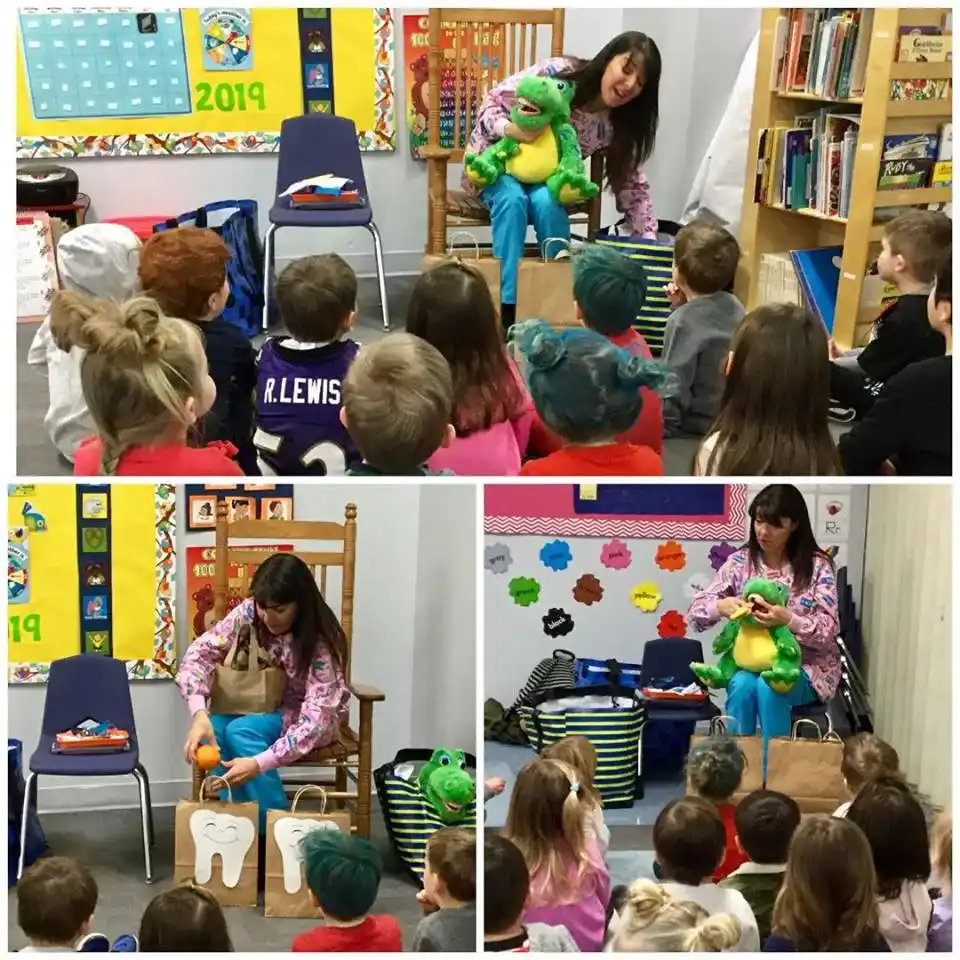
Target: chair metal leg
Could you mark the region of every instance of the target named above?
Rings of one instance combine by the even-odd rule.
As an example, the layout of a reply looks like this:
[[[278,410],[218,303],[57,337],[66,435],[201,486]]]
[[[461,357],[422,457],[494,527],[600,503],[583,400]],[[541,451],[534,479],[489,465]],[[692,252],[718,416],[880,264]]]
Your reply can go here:
[[[262,328],[265,333],[268,329],[269,321],[270,292],[273,280],[276,273],[275,258],[275,240],[274,236],[278,228],[277,224],[271,224],[266,231],[264,246],[264,301],[262,317]]]
[[[383,330],[389,332],[391,328],[388,308],[385,270],[383,256],[382,238],[376,224],[372,221],[366,226],[373,238],[377,274],[381,304],[383,324]]]
[[[151,791],[148,773],[142,764],[138,764],[138,769],[141,771],[146,798],[146,804],[148,815],[149,833],[150,847],[156,846],[154,820],[152,808],[152,802]]]
[[[25,780],[24,800],[21,817],[20,842],[20,847],[18,864],[17,879],[21,879],[25,866],[25,859],[28,818],[31,800],[35,799],[37,791],[37,775],[29,771]]]
[[[153,884],[151,842],[152,827],[150,822],[152,814],[149,809],[148,796],[149,788],[147,784],[145,770],[139,766],[132,773],[138,782],[142,823],[142,831],[145,862],[146,884]]]

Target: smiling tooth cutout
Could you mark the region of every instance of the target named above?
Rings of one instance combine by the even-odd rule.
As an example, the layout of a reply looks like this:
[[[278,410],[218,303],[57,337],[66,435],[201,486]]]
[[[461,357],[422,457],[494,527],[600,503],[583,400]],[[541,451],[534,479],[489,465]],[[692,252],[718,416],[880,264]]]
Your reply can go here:
[[[235,888],[239,883],[246,855],[256,838],[256,825],[250,820],[207,809],[198,809],[190,815],[190,829],[195,845],[195,878],[198,883],[205,884],[211,880],[214,856],[219,855],[221,859],[222,881],[226,888]]]
[[[274,825],[274,837],[282,857],[284,881],[284,888],[287,894],[296,894],[301,888],[301,865],[304,859],[300,846],[302,839],[309,834],[318,830],[338,830],[337,825],[331,821],[323,821],[305,820],[294,817],[284,817],[277,820]]]

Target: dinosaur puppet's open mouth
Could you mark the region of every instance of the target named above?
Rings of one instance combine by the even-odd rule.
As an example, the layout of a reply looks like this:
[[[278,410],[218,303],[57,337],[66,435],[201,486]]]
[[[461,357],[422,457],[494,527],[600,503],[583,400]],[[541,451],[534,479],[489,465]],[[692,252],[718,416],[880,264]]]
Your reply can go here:
[[[450,801],[443,801],[444,810],[452,814],[456,814],[461,812],[463,808],[462,804],[457,803]]]
[[[534,117],[539,116],[542,112],[540,107],[531,101],[524,98],[518,98],[516,102],[519,112],[523,115],[529,117]]]

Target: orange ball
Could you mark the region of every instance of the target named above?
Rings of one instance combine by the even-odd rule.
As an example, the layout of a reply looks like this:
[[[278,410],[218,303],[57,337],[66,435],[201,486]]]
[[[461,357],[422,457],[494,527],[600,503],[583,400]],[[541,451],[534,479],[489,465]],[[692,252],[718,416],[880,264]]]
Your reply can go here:
[[[215,745],[204,744],[197,747],[195,759],[198,768],[205,771],[211,770],[219,764],[220,760],[220,753],[218,749]]]

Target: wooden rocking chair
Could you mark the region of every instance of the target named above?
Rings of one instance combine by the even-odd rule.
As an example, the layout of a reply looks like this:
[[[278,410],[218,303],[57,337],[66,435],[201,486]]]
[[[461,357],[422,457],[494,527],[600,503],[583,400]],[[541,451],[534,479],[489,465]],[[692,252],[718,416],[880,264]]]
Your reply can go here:
[[[327,792],[328,798],[339,806],[350,805],[355,808],[351,828],[357,835],[369,840],[371,824],[373,703],[385,700],[385,694],[373,687],[354,684],[351,677],[352,637],[356,548],[357,508],[353,503],[345,505],[345,522],[276,520],[229,520],[227,501],[219,501],[217,507],[214,611],[217,622],[226,615],[230,590],[248,595],[249,581],[229,583],[230,562],[247,565],[244,569],[251,571],[265,559],[265,554],[248,546],[231,546],[230,540],[259,540],[273,543],[295,541],[334,541],[343,545],[339,552],[321,552],[297,549],[292,551],[310,567],[326,600],[327,568],[338,567],[342,569],[340,621],[347,640],[346,680],[349,693],[359,704],[359,724],[356,732],[348,726],[342,727],[336,740],[329,745],[315,750],[285,769],[333,768],[336,790]],[[193,798],[199,798],[204,773],[193,766]],[[356,790],[348,791],[348,780],[353,781]]]
[[[427,144],[420,151],[428,166],[428,222],[427,255],[442,255],[448,252],[448,231],[466,231],[475,226],[490,226],[489,211],[475,194],[448,188],[448,165],[461,164],[480,105],[487,90],[538,60],[537,26],[550,28],[552,58],[563,53],[564,9],[523,10],[430,8],[428,18]],[[593,239],[601,224],[601,195],[590,201],[569,206],[571,225],[586,225],[588,239]],[[448,132],[441,138],[441,88],[453,87],[452,139]],[[591,157],[591,179],[602,188],[603,182],[603,156],[598,154]],[[453,48],[444,52],[440,39],[446,35],[452,39]],[[481,81],[475,62],[485,65],[485,78]]]

